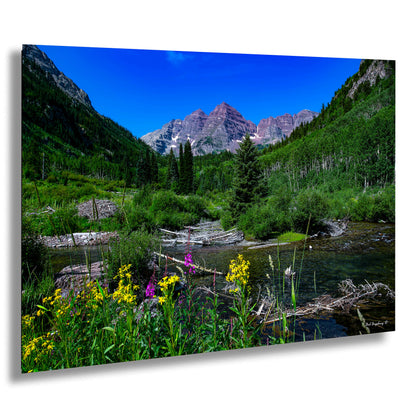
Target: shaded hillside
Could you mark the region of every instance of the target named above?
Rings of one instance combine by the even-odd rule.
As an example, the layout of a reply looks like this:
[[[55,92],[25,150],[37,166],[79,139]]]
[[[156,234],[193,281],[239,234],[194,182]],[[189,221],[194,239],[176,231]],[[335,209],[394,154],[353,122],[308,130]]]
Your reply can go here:
[[[111,179],[127,179],[131,181],[140,181],[140,165],[150,164],[149,155],[153,153],[148,146],[114,121],[99,114],[92,106],[86,93],[80,89],[68,78],[58,71],[51,60],[35,46],[24,45],[22,55],[22,165],[24,177],[35,179],[47,178],[50,174],[57,175],[64,170],[96,177],[105,177]]]

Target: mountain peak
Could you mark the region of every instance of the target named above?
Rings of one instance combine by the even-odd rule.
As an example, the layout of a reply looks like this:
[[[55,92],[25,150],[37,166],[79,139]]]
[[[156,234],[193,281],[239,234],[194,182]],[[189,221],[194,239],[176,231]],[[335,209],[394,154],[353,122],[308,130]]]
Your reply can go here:
[[[161,153],[168,153],[172,147],[176,153],[180,143],[184,143],[190,137],[194,153],[200,155],[217,151],[228,150],[234,153],[245,135],[249,133],[256,144],[268,144],[280,141],[289,136],[295,127],[303,122],[311,121],[318,113],[303,110],[293,116],[288,113],[281,116],[267,118],[260,121],[258,126],[243,117],[239,111],[224,101],[215,107],[208,116],[199,108],[184,119],[175,129],[166,127],[144,135],[141,139]]]
[[[236,112],[236,109],[232,107],[232,106],[225,102],[222,102],[222,103],[216,106],[214,110],[214,111],[217,110],[235,110]]]
[[[22,52],[22,57],[27,59],[35,63],[46,73],[53,79],[56,85],[72,99],[90,108],[92,108],[91,102],[86,92],[78,87],[71,79],[67,77],[59,70],[48,56],[35,45],[23,45]]]
[[[193,112],[188,116],[186,117],[193,116],[207,116],[205,112],[201,109],[200,108],[198,109]]]
[[[214,109],[210,114],[210,115],[213,114],[213,115],[229,113],[236,113],[240,114],[236,109],[227,103],[225,102],[220,103],[222,104],[217,105]]]

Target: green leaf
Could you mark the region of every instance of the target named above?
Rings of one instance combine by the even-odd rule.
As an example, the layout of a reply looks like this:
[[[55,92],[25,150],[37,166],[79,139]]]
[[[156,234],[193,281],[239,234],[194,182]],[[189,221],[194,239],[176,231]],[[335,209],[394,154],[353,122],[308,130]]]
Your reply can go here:
[[[111,345],[104,351],[104,355],[106,355],[109,351],[115,347],[115,344],[112,345]]]
[[[96,278],[96,282],[99,290],[104,300],[105,300],[105,295],[103,290],[100,284]]]

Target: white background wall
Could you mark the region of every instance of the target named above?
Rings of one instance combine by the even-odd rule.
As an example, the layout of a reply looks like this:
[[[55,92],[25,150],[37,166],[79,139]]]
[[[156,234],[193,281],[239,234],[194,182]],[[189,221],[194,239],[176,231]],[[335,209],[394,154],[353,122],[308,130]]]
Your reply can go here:
[[[213,0],[199,3],[195,0],[99,1],[14,0],[2,3],[1,39],[1,142],[0,151],[2,188],[1,255],[5,257],[0,267],[1,347],[1,400],[43,401],[50,399],[65,401],[94,399],[122,401],[127,398],[152,400],[264,400],[325,401],[364,400],[369,401],[408,400],[414,396],[415,360],[414,338],[416,334],[413,312],[416,263],[411,253],[415,246],[414,192],[415,96],[414,16],[412,2],[379,0],[338,2],[326,0],[275,1]],[[20,183],[20,51],[22,43],[40,44],[276,54],[292,55],[392,59],[397,59],[397,253],[396,276],[397,311],[396,332],[358,337],[212,354],[30,375],[19,375],[19,279]]]

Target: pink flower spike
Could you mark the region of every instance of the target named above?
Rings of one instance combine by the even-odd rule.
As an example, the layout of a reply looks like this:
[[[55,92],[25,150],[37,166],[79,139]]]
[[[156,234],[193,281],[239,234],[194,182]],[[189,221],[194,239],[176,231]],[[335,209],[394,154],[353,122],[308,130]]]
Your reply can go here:
[[[185,256],[185,260],[184,264],[187,268],[188,267],[192,264],[193,264],[192,257],[193,256],[189,253]]]
[[[152,277],[149,282],[146,288],[146,297],[149,298],[154,298],[155,294],[154,278]]]

